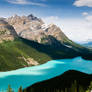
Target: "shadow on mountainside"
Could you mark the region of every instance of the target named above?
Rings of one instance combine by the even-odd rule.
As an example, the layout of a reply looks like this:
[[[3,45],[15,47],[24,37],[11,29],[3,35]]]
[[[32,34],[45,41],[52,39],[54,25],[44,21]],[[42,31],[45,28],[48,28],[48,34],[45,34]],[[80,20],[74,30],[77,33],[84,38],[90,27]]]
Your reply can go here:
[[[79,56],[84,57],[82,58],[87,59],[92,60],[92,51],[91,51],[88,49],[84,47],[80,46],[81,47],[76,47],[72,46],[72,44],[69,45],[73,47],[71,48],[70,48],[64,44],[63,44],[59,41],[57,40],[53,37],[50,38],[53,39],[52,43],[50,44],[45,45],[47,44],[40,44],[36,42],[22,38],[20,38],[22,41],[33,48],[34,48],[40,52],[45,53],[53,59],[58,59],[71,58]]]

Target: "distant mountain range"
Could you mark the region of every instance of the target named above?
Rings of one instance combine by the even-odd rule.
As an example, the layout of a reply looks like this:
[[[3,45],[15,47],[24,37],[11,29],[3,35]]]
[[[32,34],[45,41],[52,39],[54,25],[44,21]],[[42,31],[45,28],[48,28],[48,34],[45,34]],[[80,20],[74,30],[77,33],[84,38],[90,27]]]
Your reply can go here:
[[[91,50],[72,41],[64,34],[60,28],[53,24],[46,26],[42,19],[36,17],[31,14],[32,15],[26,16],[20,16],[16,15],[9,18],[0,18],[0,70],[3,71],[15,69],[19,68],[24,67],[41,64],[53,59],[71,58],[74,57],[81,56],[86,59],[92,59],[92,50]]]
[[[92,46],[92,41],[88,41],[84,43],[83,44],[83,45],[91,48]]]

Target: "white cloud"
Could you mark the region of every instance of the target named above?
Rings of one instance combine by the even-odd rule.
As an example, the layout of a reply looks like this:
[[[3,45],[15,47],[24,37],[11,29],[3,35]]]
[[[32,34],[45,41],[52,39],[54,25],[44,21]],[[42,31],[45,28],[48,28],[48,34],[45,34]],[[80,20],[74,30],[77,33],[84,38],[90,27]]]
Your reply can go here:
[[[91,7],[92,7],[92,0],[76,0],[74,3],[75,6],[80,7],[84,6]]]
[[[83,16],[87,16],[89,14],[87,12],[83,12],[82,14]]]
[[[90,23],[92,23],[92,15],[89,15],[84,18]]]
[[[27,0],[5,0],[8,2],[14,4],[26,5],[30,5],[43,6],[47,6],[45,4],[33,2],[30,0],[31,1]]]
[[[63,32],[72,40],[77,42],[81,42],[85,41],[89,39],[92,39],[92,23],[91,22],[89,23],[90,18],[92,18],[92,17],[88,18],[87,17],[89,16],[83,17],[86,19],[63,19],[56,16],[52,16],[48,17],[42,19],[48,24],[53,23],[60,27]]]

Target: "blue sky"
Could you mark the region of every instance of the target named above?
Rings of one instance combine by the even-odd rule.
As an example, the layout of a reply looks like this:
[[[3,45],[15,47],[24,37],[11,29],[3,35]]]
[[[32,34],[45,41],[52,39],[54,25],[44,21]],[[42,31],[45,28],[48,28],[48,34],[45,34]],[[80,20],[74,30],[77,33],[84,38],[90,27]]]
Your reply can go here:
[[[3,12],[1,13],[0,14],[0,16],[4,16],[6,17],[12,15],[16,13],[20,15],[24,15],[32,13],[37,15],[40,16],[57,16],[61,17],[62,16],[63,18],[72,17],[77,17],[75,18],[80,17],[82,16],[80,15],[83,11],[87,10],[85,11],[90,11],[90,8],[86,7],[82,7],[80,8],[73,5],[75,1],[76,0],[0,0],[0,12]],[[34,4],[29,3],[31,2]]]
[[[91,31],[92,27],[92,0],[0,0],[0,17],[7,17],[11,16],[15,14],[22,15],[27,15],[32,13],[33,14],[37,16],[42,18],[47,24],[54,23],[60,27],[69,38],[75,41],[80,42],[85,41],[91,39],[92,39],[92,29]]]

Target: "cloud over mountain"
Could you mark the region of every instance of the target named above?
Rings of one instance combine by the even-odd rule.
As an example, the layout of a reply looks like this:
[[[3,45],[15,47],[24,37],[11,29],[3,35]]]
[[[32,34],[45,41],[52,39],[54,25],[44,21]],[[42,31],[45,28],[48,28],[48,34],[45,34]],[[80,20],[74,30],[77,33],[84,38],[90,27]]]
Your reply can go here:
[[[91,32],[92,28],[92,15],[86,12],[84,12],[82,13],[83,17],[84,18],[78,19],[71,19],[73,18],[69,19],[64,19],[60,17],[56,16],[49,16],[42,19],[48,24],[53,23],[60,27],[67,36],[74,41],[80,42],[85,41],[89,39],[92,39],[92,30]]]

